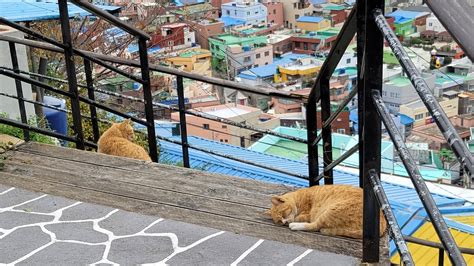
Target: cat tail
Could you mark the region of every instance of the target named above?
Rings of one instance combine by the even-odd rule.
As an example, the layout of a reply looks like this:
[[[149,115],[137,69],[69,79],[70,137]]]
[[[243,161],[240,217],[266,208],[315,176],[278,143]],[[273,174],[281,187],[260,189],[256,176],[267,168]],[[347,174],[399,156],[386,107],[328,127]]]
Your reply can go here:
[[[360,239],[361,237],[362,239],[362,231],[360,230],[355,230],[339,228],[321,228],[320,231],[322,234],[332,236],[343,236]]]

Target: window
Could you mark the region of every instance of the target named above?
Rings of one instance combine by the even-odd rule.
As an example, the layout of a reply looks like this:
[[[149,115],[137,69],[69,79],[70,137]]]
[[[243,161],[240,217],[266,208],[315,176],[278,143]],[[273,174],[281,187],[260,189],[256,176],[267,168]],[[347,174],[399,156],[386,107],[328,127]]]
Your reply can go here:
[[[191,38],[186,39],[189,41],[187,42],[191,42]]]
[[[297,8],[297,3],[295,3],[293,4],[295,9]]]
[[[222,125],[222,129],[227,129],[227,125]]]
[[[300,48],[300,42],[295,42],[295,48]]]
[[[228,15],[230,15],[230,10],[227,10],[226,13]]]
[[[265,57],[266,57],[270,55],[269,51],[267,51],[264,53]]]
[[[297,13],[295,16],[295,19],[298,19],[299,17],[299,15]]]
[[[220,142],[224,142],[224,140],[222,139],[220,139]]]
[[[203,128],[205,129],[209,129],[209,124],[203,124]]]
[[[337,133],[341,134],[345,134],[345,129],[337,129]]]
[[[251,60],[250,56],[246,56],[248,57],[244,57],[244,62],[250,62]]]
[[[256,11],[255,10],[255,14],[258,14],[260,12]]]
[[[250,16],[250,12],[247,12],[247,15]]]
[[[228,143],[228,140],[226,139],[223,141],[226,143]]]
[[[308,50],[308,43],[304,43],[304,50]]]
[[[423,114],[417,114],[419,115],[415,115],[415,120],[419,120],[423,119],[424,115],[423,117]]]
[[[258,54],[257,52],[256,57],[258,60],[261,56],[261,54],[259,53]]]
[[[273,14],[276,14],[276,9],[274,9],[273,12]]]
[[[432,22],[430,22],[429,25],[430,27],[433,26]]]
[[[252,67],[256,68],[259,67],[259,66],[260,65],[256,64]]]
[[[351,62],[351,58],[347,58],[349,59],[346,59],[346,64],[350,64]]]

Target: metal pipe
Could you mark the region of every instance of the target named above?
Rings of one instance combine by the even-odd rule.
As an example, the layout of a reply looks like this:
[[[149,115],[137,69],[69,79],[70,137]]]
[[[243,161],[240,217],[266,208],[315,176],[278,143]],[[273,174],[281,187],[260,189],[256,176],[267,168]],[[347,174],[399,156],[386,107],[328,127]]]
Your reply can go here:
[[[402,266],[403,265],[407,266],[414,265],[413,259],[406,243],[404,239],[400,228],[398,224],[395,216],[390,205],[387,197],[383,187],[380,180],[379,176],[375,170],[369,170],[369,175],[372,187],[386,219],[388,223],[389,232],[393,240],[403,262]]]
[[[143,92],[145,103],[145,113],[147,124],[147,128],[149,149],[149,153],[151,158],[153,162],[158,162],[158,155],[155,128],[153,108],[153,99],[151,89],[151,83],[149,66],[147,50],[146,39],[141,36],[138,41],[139,47],[139,52],[141,68],[141,72],[143,83]]]
[[[15,80],[16,91],[18,98],[18,104],[20,115],[21,120],[23,124],[28,124],[28,121],[26,113],[25,104],[23,100],[21,99],[25,96],[23,96],[23,90],[22,86],[21,81],[17,80]],[[19,72],[19,67],[15,43],[11,42],[9,42],[10,57],[11,57],[13,71],[18,74]],[[25,129],[23,131],[24,141],[29,141],[30,139],[29,131]]]
[[[23,76],[0,68],[0,74],[16,79],[20,80],[27,83],[32,84],[45,89],[59,94],[67,97],[71,97],[71,93],[60,90],[31,78],[28,78]],[[134,117],[116,110],[105,105],[96,102],[84,97],[78,96],[79,100],[89,104],[93,104],[94,106],[112,113],[116,114],[125,118],[128,118],[135,122],[146,126],[147,122]]]
[[[415,188],[430,219],[444,247],[447,251],[452,264],[457,265],[466,265],[466,264],[438,208],[417,167],[415,162],[406,146],[402,137],[383,101],[379,91],[373,91],[372,94],[376,109],[380,116],[394,144]]]
[[[84,0],[70,0],[71,2],[97,16],[98,16],[114,25],[122,29],[132,35],[147,40],[151,39],[151,36],[145,32],[130,25],[120,20],[116,17],[105,11]]]
[[[404,238],[406,242],[412,243],[429,247],[441,249],[444,249],[443,245],[441,243],[430,241],[423,239],[412,237],[413,236],[404,235]],[[459,247],[459,249],[463,254],[474,255],[474,249],[472,248]]]
[[[178,98],[180,123],[182,154],[183,152],[183,163],[184,167],[188,168],[190,167],[188,146],[189,147],[187,135],[187,130],[186,115],[185,111],[186,109],[185,105],[184,92],[183,78],[179,76],[177,78],[177,86]]]
[[[68,80],[68,85],[69,91],[72,97],[70,97],[73,125],[73,129],[76,136],[77,137],[76,148],[82,150],[85,148],[84,141],[84,137],[82,124],[80,107],[79,96],[77,85],[76,70],[74,61],[74,57],[72,40],[70,30],[68,9],[68,5],[67,0],[59,0],[58,3],[60,15],[60,20],[62,36],[64,47],[64,56]]]
[[[250,130],[261,133],[275,136],[287,139],[296,141],[302,143],[307,143],[307,140],[302,138],[292,136],[272,131],[273,130],[257,128],[251,125],[233,121],[228,119],[223,118],[211,115],[202,112],[191,110],[185,110],[185,113],[191,115],[218,122]],[[96,88],[94,88],[94,91],[105,94],[143,103],[146,102],[142,99],[138,98]],[[39,77],[54,81],[64,83],[68,81],[60,79],[42,75],[35,73],[20,70],[20,73],[26,74],[35,77]],[[179,112],[179,108],[169,105],[153,102],[153,106],[160,107]],[[13,69],[8,68],[0,66],[0,69],[3,69],[13,71]],[[82,84],[78,84],[78,87],[87,88],[87,86]]]
[[[349,94],[343,101],[338,107],[336,111],[331,114],[331,115],[328,120],[324,122],[323,127],[326,127],[332,123],[339,115],[342,111],[347,105],[355,96],[357,93],[357,86],[355,86]]]
[[[469,151],[467,147],[461,138],[438,102],[426,82],[405,51],[403,47],[393,31],[388,24],[381,11],[377,9],[373,13],[376,19],[377,26],[384,35],[388,43],[394,52],[395,55],[410,79],[410,80],[418,94],[435,121],[447,142],[454,152],[459,162],[465,165],[471,176],[474,176],[474,156]]]
[[[333,160],[332,147],[332,131],[330,123],[327,127],[322,127],[321,132],[322,137],[323,141],[323,163],[324,171],[323,169],[324,181],[324,185],[329,185],[333,184],[333,173],[332,168],[327,167],[332,164]],[[330,90],[329,80],[333,73],[320,73],[320,75],[325,75],[325,77],[321,77],[320,81],[321,105],[321,123],[324,124],[328,120],[331,115]]]
[[[206,76],[157,65],[150,64],[150,70],[191,79],[203,82],[210,84],[261,95],[272,96],[288,99],[296,100],[304,102],[309,96],[289,92],[281,91],[275,89],[258,87],[251,87],[235,82]],[[85,56],[89,59],[95,59],[128,66],[140,68],[140,63],[136,60],[124,59],[115,57],[77,49],[75,49],[76,54]],[[41,49],[62,53],[62,49],[46,43],[1,35],[0,40],[5,41],[13,41],[13,42]]]
[[[330,164],[327,166],[325,166],[324,171],[326,172],[333,169],[335,167],[352,155],[359,149],[359,143],[355,145],[352,148],[347,151],[342,155]],[[316,180],[319,182],[324,176],[324,173],[323,173],[319,175]]]
[[[371,10],[378,8],[384,9],[385,0],[358,0],[358,10],[357,21],[358,25],[357,40],[358,71],[357,75],[358,93],[358,97],[359,153],[359,184],[363,189],[363,252],[362,261],[368,263],[375,263],[379,261],[380,257],[379,251],[380,245],[380,209],[374,192],[370,185],[369,170],[374,169],[380,174],[381,168],[381,121],[375,109],[370,90],[374,89],[378,91],[382,91],[383,75],[383,36],[377,27],[371,14]]]
[[[322,66],[316,81],[309,95],[306,107],[307,136],[308,146],[308,168],[310,180],[309,186],[317,185],[320,183],[315,180],[319,174],[318,155],[317,138],[317,123],[316,119],[317,111],[317,103],[320,98],[321,82],[323,78],[327,79],[328,76],[332,75],[336,67],[355,34],[356,30],[356,16],[357,4],[353,6],[352,10],[342,28],[331,50],[327,59]]]
[[[93,80],[92,71],[92,65],[90,61],[86,59],[85,58],[83,62],[84,64],[84,70],[86,78],[87,87],[88,93],[88,98],[93,101],[95,101],[95,97]],[[97,143],[100,137],[99,126],[98,127],[97,114],[96,107],[93,105],[89,105],[91,117],[91,123],[93,132],[93,136],[94,142],[96,142]]]

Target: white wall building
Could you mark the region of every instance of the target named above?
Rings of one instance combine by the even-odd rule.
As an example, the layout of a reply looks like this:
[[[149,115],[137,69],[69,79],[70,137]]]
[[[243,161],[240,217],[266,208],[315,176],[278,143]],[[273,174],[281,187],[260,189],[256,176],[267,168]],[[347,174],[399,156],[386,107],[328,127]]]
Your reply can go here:
[[[0,95],[0,113],[6,113],[9,118],[14,119],[20,119],[20,114],[18,100]],[[11,95],[17,96],[15,80],[9,77],[0,74],[0,92]],[[9,46],[7,42],[0,42],[0,62],[0,66],[12,68]],[[28,63],[26,49],[25,45],[16,45],[17,56],[18,58],[19,68],[22,70],[28,71]],[[19,38],[23,38],[23,33],[6,26],[0,25],[0,35]],[[23,93],[24,98],[32,101],[32,90],[30,85],[26,83],[22,83]],[[33,104],[25,103],[27,117],[31,117],[35,114]]]
[[[442,32],[446,31],[446,30],[437,17],[433,15],[432,15],[428,17],[426,23],[426,30],[429,30],[437,32]]]

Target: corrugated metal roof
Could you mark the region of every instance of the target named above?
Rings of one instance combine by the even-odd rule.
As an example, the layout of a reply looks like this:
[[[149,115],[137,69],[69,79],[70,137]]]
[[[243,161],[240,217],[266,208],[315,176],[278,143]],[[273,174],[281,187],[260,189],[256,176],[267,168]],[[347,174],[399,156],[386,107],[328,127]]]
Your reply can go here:
[[[428,247],[409,243],[408,246],[413,258],[416,265],[438,265],[438,249]],[[440,243],[433,226],[430,222],[427,222],[416,231],[412,236],[418,238]],[[451,232],[458,246],[463,247],[470,248],[474,248],[474,235],[470,234],[454,229],[450,229]],[[463,255],[468,265],[474,265],[474,255]],[[391,257],[392,262],[396,263],[400,263],[400,258],[398,253]],[[450,265],[449,260],[445,253],[444,260],[446,265]]]
[[[419,17],[425,16],[430,14],[429,12],[425,12],[409,11],[399,9],[395,11],[386,15],[388,17],[393,17],[397,18],[400,17],[408,19],[415,19]]]
[[[194,166],[211,172],[220,173],[259,180],[301,187],[307,186],[307,181],[299,178],[283,174],[273,171],[239,162],[222,157],[190,149],[190,158],[191,162]],[[308,166],[306,161],[293,160],[250,150],[189,135],[188,140],[191,145],[205,149],[211,150],[217,153],[224,154],[270,167],[304,175],[308,175]],[[383,182],[383,186],[392,205],[396,206],[400,209],[408,209],[415,210],[423,206],[414,189],[390,183]],[[182,161],[182,153],[180,145],[167,142],[161,141],[160,161],[177,163],[176,162]],[[358,185],[359,180],[358,176],[353,174],[335,169],[334,174],[334,180],[336,184],[347,184]],[[463,204],[465,200],[451,198],[435,194],[432,195],[438,206],[458,206]]]
[[[57,2],[50,1],[46,2],[39,2],[22,0],[18,1],[6,0],[0,1],[0,17],[2,17],[15,22],[36,21],[59,19],[59,11]],[[80,8],[73,4],[68,4],[69,15],[70,17],[91,15],[91,13]],[[115,6],[111,6],[95,5],[98,7],[105,10],[110,11],[117,11],[122,7]]]

